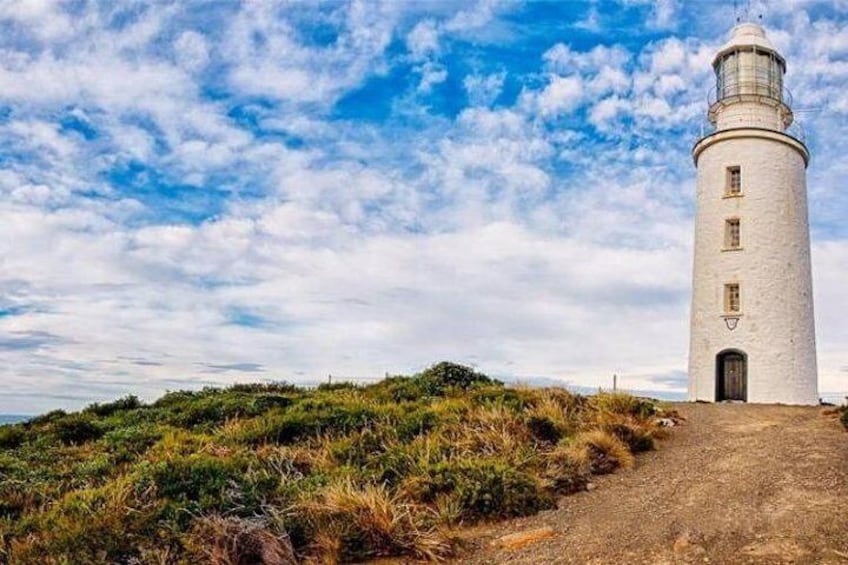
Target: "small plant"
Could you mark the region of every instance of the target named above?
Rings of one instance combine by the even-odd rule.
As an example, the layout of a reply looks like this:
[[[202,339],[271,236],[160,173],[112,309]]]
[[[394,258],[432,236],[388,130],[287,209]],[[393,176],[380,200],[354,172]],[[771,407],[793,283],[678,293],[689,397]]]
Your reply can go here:
[[[653,402],[643,399],[638,398],[628,394],[617,392],[602,392],[592,397],[592,402],[594,406],[600,414],[609,413],[621,415],[627,415],[642,418],[648,418],[655,415],[656,411],[656,407]]]
[[[52,428],[55,435],[60,441],[66,445],[79,445],[99,438],[104,434],[104,430],[97,423],[93,417],[88,414],[80,413],[65,416],[54,420],[52,424]]]
[[[369,484],[358,486],[348,479],[330,485],[315,499],[300,506],[316,543],[312,548],[319,558],[328,561],[360,559],[404,553],[431,560],[438,560],[450,554],[451,544],[433,523],[434,514],[428,508],[405,501],[398,495],[391,495],[384,486]]]
[[[91,405],[84,410],[84,413],[91,413],[97,416],[104,417],[110,416],[118,412],[132,410],[139,408],[143,406],[139,399],[135,395],[130,395],[109,403],[96,403]]]
[[[274,531],[267,520],[232,517],[224,517],[217,513],[196,520],[190,534],[187,544],[192,552],[204,562],[213,565],[232,565],[253,564],[274,565],[296,565],[298,561],[286,531]]]
[[[543,476],[550,481],[555,491],[561,494],[569,494],[581,490],[588,484],[592,471],[592,465],[589,450],[582,446],[560,445],[547,455]]]
[[[600,430],[581,433],[575,440],[578,449],[583,448],[586,452],[591,472],[595,474],[608,474],[619,468],[631,468],[634,463],[634,457],[625,443],[610,433]]]
[[[533,476],[495,460],[463,460],[438,463],[428,468],[423,476],[412,477],[404,487],[417,500],[428,503],[436,502],[443,495],[451,496],[460,509],[461,520],[473,522],[486,517],[508,517],[528,515],[553,506],[553,499]]]
[[[0,449],[14,449],[20,446],[24,441],[26,437],[26,432],[22,426],[14,425],[4,425],[0,427]]]
[[[423,371],[418,377],[421,381],[426,392],[433,395],[443,395],[451,388],[466,390],[475,386],[493,384],[497,382],[485,375],[478,373],[469,367],[449,362],[441,362]]]

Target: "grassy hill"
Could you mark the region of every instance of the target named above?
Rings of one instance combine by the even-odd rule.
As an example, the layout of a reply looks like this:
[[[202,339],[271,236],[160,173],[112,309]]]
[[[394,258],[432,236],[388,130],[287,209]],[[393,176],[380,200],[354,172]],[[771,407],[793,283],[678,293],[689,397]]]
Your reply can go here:
[[[305,559],[332,563],[393,554],[440,560],[457,550],[454,528],[479,521],[529,514],[554,506],[556,496],[583,489],[592,474],[607,473],[632,463],[632,452],[651,449],[660,430],[655,423],[658,408],[653,403],[617,393],[583,397],[558,389],[513,389],[463,366],[443,362],[413,377],[392,377],[364,388],[343,384],[308,390],[285,384],[245,385],[191,392],[171,392],[147,406],[131,396],[106,404],[95,404],[78,413],[51,412],[22,424],[0,427],[0,562],[21,564],[166,563],[284,563]]]

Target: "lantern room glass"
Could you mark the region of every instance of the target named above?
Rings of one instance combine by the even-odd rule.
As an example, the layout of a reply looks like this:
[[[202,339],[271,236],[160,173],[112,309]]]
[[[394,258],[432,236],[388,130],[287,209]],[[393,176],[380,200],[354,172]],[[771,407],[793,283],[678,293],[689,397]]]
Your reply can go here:
[[[772,52],[754,48],[736,49],[724,54],[715,65],[717,100],[740,95],[757,95],[783,101],[783,76],[784,70],[782,61]]]

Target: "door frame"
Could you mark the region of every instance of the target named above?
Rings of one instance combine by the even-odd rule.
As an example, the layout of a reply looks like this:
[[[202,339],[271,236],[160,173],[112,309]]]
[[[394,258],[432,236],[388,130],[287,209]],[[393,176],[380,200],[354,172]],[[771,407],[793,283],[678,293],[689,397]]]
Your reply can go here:
[[[742,357],[743,363],[743,372],[742,376],[743,382],[743,396],[742,401],[747,403],[748,391],[748,356],[744,351],[733,348],[729,348],[721,351],[716,355],[715,372],[715,398],[716,402],[724,401],[724,381],[723,377],[724,361],[727,356],[732,355],[738,355]]]

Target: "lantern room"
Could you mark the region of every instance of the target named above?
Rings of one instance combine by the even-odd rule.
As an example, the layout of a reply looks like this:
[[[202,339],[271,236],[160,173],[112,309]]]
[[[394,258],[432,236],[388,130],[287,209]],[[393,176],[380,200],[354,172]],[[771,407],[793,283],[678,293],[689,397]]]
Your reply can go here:
[[[762,27],[753,23],[743,23],[734,27],[730,41],[719,50],[713,62],[717,84],[710,94],[710,108],[708,116],[711,123],[719,129],[733,128],[737,122],[758,122],[761,127],[782,131],[789,127],[793,120],[790,108],[791,100],[783,85],[783,76],[787,70],[785,60],[776,50],[766,36]]]

